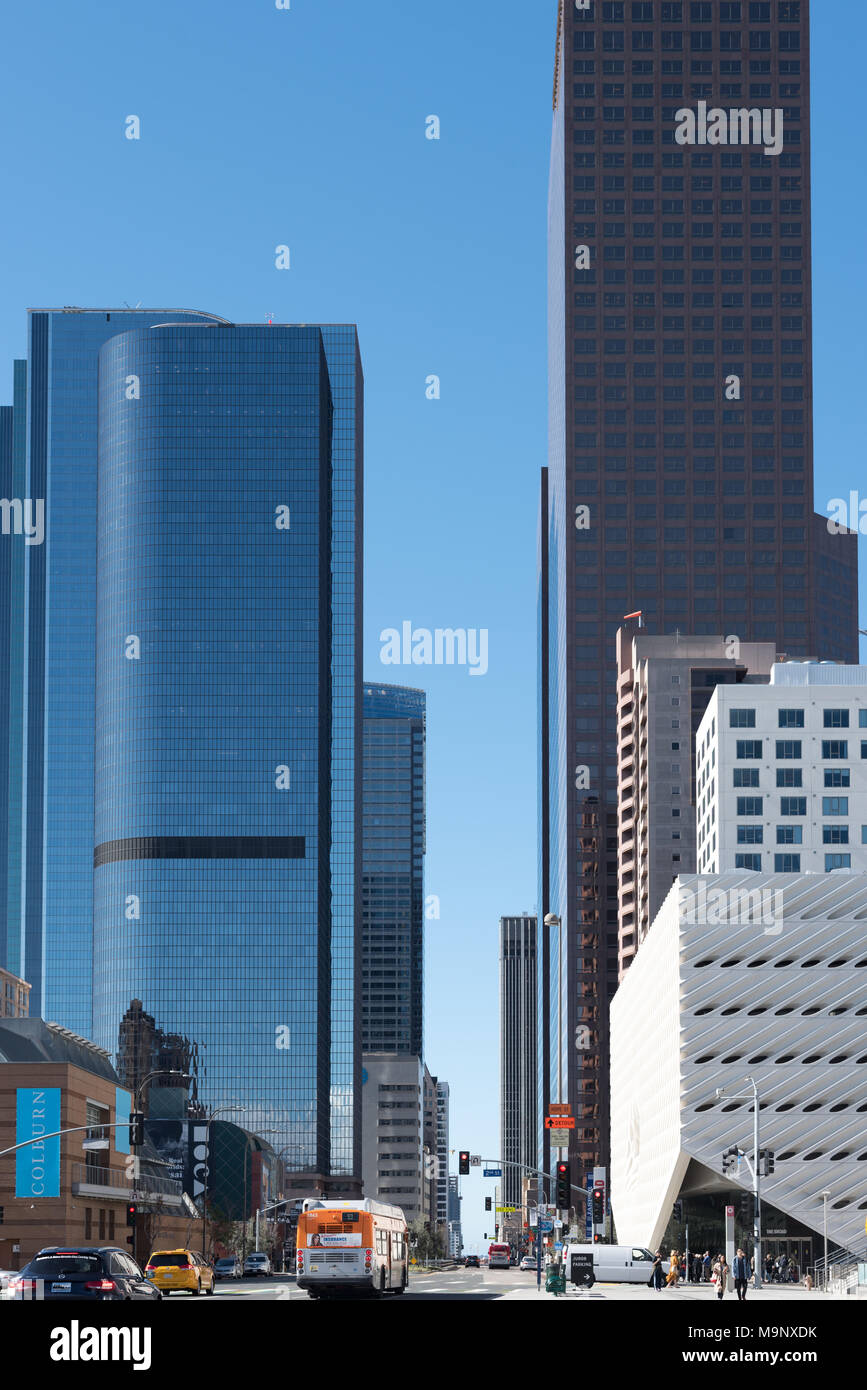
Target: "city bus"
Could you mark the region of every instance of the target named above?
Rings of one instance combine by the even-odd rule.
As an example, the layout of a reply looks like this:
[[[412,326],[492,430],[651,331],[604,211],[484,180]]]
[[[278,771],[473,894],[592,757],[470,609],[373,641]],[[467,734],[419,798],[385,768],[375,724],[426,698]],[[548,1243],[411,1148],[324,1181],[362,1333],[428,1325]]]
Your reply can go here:
[[[509,1268],[511,1264],[511,1246],[507,1243],[493,1242],[489,1245],[488,1258],[488,1263],[489,1269],[500,1268]]]
[[[298,1287],[307,1290],[311,1298],[325,1298],[343,1293],[366,1293],[374,1297],[387,1293],[402,1294],[407,1287],[409,1254],[407,1223],[402,1209],[368,1199],[332,1201],[305,1199],[298,1219],[296,1249],[296,1271]]]

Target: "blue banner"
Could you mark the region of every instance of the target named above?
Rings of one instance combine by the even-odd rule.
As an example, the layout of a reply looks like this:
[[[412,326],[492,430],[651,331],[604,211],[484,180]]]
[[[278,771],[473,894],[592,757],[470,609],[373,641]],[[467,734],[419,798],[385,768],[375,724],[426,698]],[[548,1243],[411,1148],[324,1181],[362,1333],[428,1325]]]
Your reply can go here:
[[[16,1151],[16,1198],[57,1198],[60,1194],[60,1137],[41,1139],[45,1134],[53,1134],[61,1128],[61,1088],[18,1088],[16,1102],[16,1145],[30,1139],[39,1139],[38,1143],[29,1144]]]
[[[112,1132],[115,1152],[129,1155],[131,1151],[130,1147],[128,1123],[132,1109],[132,1095],[121,1088],[116,1088],[115,1116],[116,1127]]]

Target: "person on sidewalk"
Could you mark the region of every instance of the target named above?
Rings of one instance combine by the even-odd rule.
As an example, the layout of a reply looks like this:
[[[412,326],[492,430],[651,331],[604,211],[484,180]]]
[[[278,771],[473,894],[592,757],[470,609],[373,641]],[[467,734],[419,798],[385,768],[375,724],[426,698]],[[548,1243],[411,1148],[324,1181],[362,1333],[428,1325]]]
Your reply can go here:
[[[677,1287],[679,1271],[679,1253],[673,1249],[670,1253],[669,1271],[666,1280],[666,1287]]]
[[[657,1251],[654,1257],[649,1284],[658,1291],[662,1290],[664,1280],[663,1269],[663,1262],[661,1252]]]
[[[750,1273],[750,1264],[743,1250],[739,1247],[732,1266],[732,1274],[736,1293],[739,1301],[745,1301]]]
[[[703,1275],[704,1282],[710,1282],[712,1270],[712,1260],[709,1252],[707,1249],[702,1257]]]
[[[724,1255],[720,1254],[717,1261],[714,1265],[713,1272],[716,1279],[717,1293],[718,1300],[722,1300],[728,1286],[731,1272]]]

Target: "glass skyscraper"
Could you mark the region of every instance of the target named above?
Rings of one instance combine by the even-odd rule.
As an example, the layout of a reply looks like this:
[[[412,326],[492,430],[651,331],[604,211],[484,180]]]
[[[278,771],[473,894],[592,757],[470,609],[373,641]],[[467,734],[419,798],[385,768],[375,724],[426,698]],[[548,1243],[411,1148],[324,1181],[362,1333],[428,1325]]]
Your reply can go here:
[[[827,518],[813,513],[810,185],[809,5],[806,0],[595,0],[582,7],[559,0],[549,203],[549,457],[544,479],[540,688],[541,784],[539,912],[558,915],[563,925],[540,932],[541,1099],[569,1101],[576,1120],[570,1152],[577,1172],[608,1161],[608,1003],[616,986],[618,951],[615,633],[624,616],[641,609],[648,632],[730,636],[735,641],[772,641],[791,657],[857,661],[857,537],[828,534]],[[704,116],[723,110],[728,143],[711,139]],[[678,758],[678,710],[672,705],[672,757]],[[562,1069],[565,1095],[554,1095]]]
[[[27,389],[27,496],[46,497],[46,544],[24,551],[26,577],[21,900],[21,920],[7,912],[6,963],[40,985],[38,1010],[115,1051],[133,1001],[189,1050],[194,1098],[207,1108],[230,1106],[246,1128],[264,1131],[291,1168],[341,1179],[360,1173],[359,943],[355,931],[360,885],[362,375],[354,326],[233,325],[212,316],[164,311],[68,311],[32,314]],[[14,899],[10,840],[7,901]]]
[[[362,921],[363,960],[362,1005],[362,1052],[405,1053],[423,1057],[423,990],[425,810],[425,693],[419,690],[368,683],[364,685],[363,864]]]

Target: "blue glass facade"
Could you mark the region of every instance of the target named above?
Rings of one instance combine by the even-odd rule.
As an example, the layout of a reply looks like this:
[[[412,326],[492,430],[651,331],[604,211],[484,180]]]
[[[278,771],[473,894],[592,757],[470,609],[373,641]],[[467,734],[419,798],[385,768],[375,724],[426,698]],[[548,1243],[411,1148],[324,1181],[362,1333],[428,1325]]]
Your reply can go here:
[[[140,998],[161,1029],[185,1035],[198,1058],[197,1097],[211,1107],[236,1106],[247,1128],[265,1132],[293,1170],[351,1175],[354,1161],[354,1018],[352,661],[343,655],[342,724],[334,719],[333,611],[332,456],[334,408],[323,335],[318,328],[170,326],[120,335],[104,347],[100,362],[100,460],[94,879],[94,1037],[111,1049],[130,1001]],[[341,842],[341,818],[350,831],[349,846]],[[126,399],[131,380],[141,396]]]
[[[361,737],[362,375],[355,327],[232,326],[216,316],[167,310],[75,310],[32,312],[28,362],[17,368],[11,454],[21,470],[14,495],[46,499],[46,544],[18,550],[20,572],[0,576],[0,617],[20,615],[0,636],[11,674],[6,776],[10,788],[2,947],[4,963],[34,983],[33,1009],[117,1051],[121,1021],[136,999],[189,1053],[199,1102],[242,1106],[244,1127],[264,1129],[291,1166],[346,1178],[360,1172],[360,933],[355,932],[360,896]],[[7,496],[10,420],[1,421]]]
[[[16,968],[32,985],[31,1013],[50,1018],[87,1037],[92,1032],[91,993],[94,659],[96,623],[97,379],[99,349],[106,340],[132,326],[147,326],[171,318],[195,323],[211,317],[189,312],[67,309],[29,313],[26,385],[16,382],[15,422],[21,437],[19,497],[45,500],[45,543],[23,549],[23,602],[12,612],[24,615],[23,675],[14,683],[24,702],[11,735],[23,745],[16,788],[21,787],[23,825],[17,838],[10,832],[10,854],[20,856],[10,879],[7,936],[18,943]]]
[[[423,1057],[423,990],[425,807],[425,693],[414,689],[366,683],[364,689],[364,762],[362,938],[363,942],[362,999],[362,1052],[396,1052]]]

